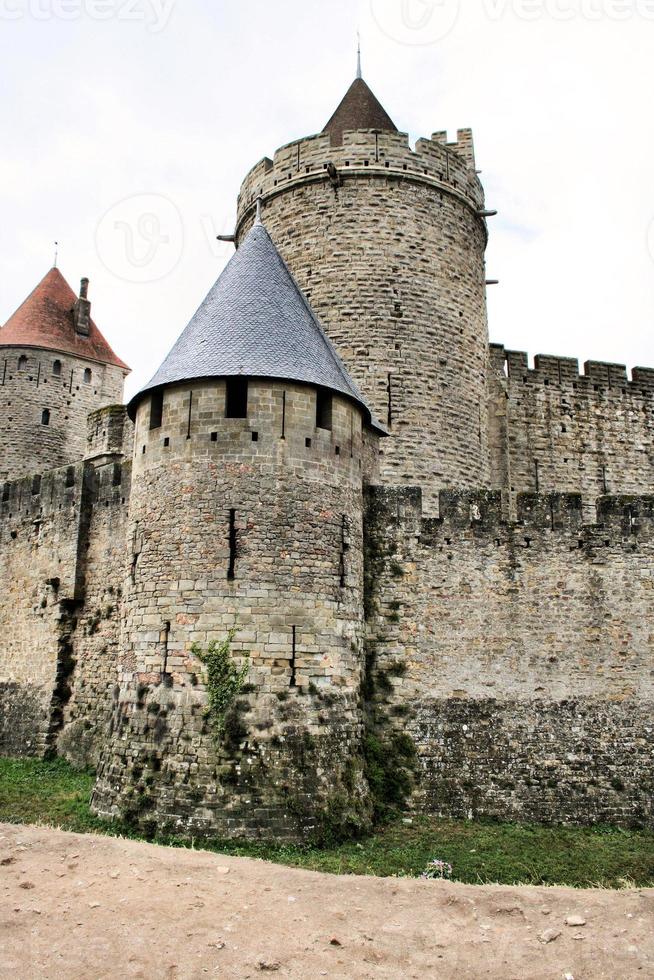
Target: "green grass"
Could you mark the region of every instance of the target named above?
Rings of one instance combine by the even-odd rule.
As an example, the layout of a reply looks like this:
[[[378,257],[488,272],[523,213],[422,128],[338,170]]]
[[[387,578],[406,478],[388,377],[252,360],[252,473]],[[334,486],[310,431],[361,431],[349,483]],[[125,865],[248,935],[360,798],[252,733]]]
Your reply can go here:
[[[431,859],[438,858],[453,864],[455,880],[469,883],[538,884],[618,888],[629,886],[654,886],[654,832],[630,831],[606,827],[576,828],[452,821],[417,815],[409,825],[399,819],[384,826],[367,839],[321,850],[299,847],[226,841],[196,842],[196,846],[228,854],[259,858],[287,865],[339,874],[373,874],[383,876],[418,876]],[[73,831],[117,834],[138,837],[125,827],[100,821],[91,814],[89,803],[94,774],[76,771],[61,760],[48,762],[0,759],[0,821],[15,823],[39,823]],[[157,842],[184,847],[181,841],[164,839]]]

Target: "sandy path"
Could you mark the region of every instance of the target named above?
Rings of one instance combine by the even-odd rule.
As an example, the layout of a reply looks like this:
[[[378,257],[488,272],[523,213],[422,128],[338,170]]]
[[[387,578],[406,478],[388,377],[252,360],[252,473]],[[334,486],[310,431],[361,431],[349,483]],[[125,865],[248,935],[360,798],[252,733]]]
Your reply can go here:
[[[482,978],[562,980],[566,975],[582,980],[654,977],[654,890],[618,892],[506,887],[477,887],[412,880],[329,876],[248,860],[37,828],[0,825],[0,978],[54,978],[67,980],[127,977],[174,980],[275,976],[299,978]],[[568,915],[580,915],[587,923],[580,928],[564,924]],[[561,935],[546,944],[537,938],[548,930]]]

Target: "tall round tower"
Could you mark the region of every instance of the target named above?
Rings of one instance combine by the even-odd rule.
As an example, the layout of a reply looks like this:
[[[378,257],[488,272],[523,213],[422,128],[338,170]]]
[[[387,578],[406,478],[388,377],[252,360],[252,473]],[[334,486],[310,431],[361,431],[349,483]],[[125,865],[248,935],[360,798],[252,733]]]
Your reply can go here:
[[[435,507],[436,492],[445,487],[475,487],[488,485],[486,389],[488,342],[484,253],[487,241],[483,191],[475,170],[471,132],[459,131],[457,144],[447,144],[444,132],[418,141],[414,151],[362,79],[357,78],[321,134],[289,144],[255,166],[243,182],[238,205],[237,241],[242,240],[252,223],[257,199],[262,200],[266,222],[282,254],[365,396],[393,435],[381,445],[381,482],[422,485],[427,505]]]
[[[83,279],[78,298],[57,268],[53,268],[0,330],[0,390],[3,398],[0,416],[0,480],[8,480],[69,464],[84,458],[87,446],[87,416],[92,411],[111,404],[122,403],[124,382],[130,369],[115,354],[91,318],[87,279]]]
[[[363,658],[363,569],[362,492],[365,442],[374,441],[378,427],[264,228],[255,225],[150,383],[130,404],[136,430],[130,510],[130,568],[124,608],[123,657],[112,737],[99,772],[94,804],[98,813],[155,822],[176,831],[244,836],[301,837],[327,818],[340,824],[367,819],[367,788],[359,767],[361,727],[359,695]],[[235,629],[230,652],[237,664],[248,667],[247,684],[219,727],[207,707],[218,690],[203,659],[212,641],[222,641]]]

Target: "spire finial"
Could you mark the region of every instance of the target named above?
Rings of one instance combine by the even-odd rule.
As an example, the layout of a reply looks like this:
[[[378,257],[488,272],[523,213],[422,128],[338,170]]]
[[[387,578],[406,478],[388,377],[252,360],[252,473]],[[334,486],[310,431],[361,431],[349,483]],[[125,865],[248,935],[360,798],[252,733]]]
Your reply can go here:
[[[261,217],[262,213],[262,209],[261,198],[259,197],[256,203],[256,210],[255,225],[259,225],[262,224],[262,219]]]
[[[54,243],[55,248],[54,257],[54,263],[53,267],[56,269],[57,268],[58,258],[58,248],[59,244],[57,240]]]
[[[361,43],[360,32],[357,30],[358,49],[357,47],[357,79],[362,79],[361,51]]]

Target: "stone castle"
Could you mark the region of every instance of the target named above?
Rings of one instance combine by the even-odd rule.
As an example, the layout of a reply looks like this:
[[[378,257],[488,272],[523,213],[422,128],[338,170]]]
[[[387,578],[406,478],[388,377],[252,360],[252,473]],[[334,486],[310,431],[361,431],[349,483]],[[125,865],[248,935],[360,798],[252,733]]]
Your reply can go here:
[[[486,309],[487,212],[470,130],[418,140],[414,150],[359,75],[323,131],[283,147],[250,170],[239,193],[235,254],[150,383],[124,407],[121,400],[127,370],[92,321],[86,279],[77,298],[54,268],[0,331],[3,392],[0,533],[0,750],[8,755],[58,755],[98,770],[92,806],[98,814],[177,834],[302,839],[321,831],[348,833],[366,829],[389,802],[447,816],[652,826],[654,694],[654,370],[588,361],[581,375],[576,360],[510,351],[489,342]],[[231,635],[231,660],[248,671],[216,731],[205,652]]]

